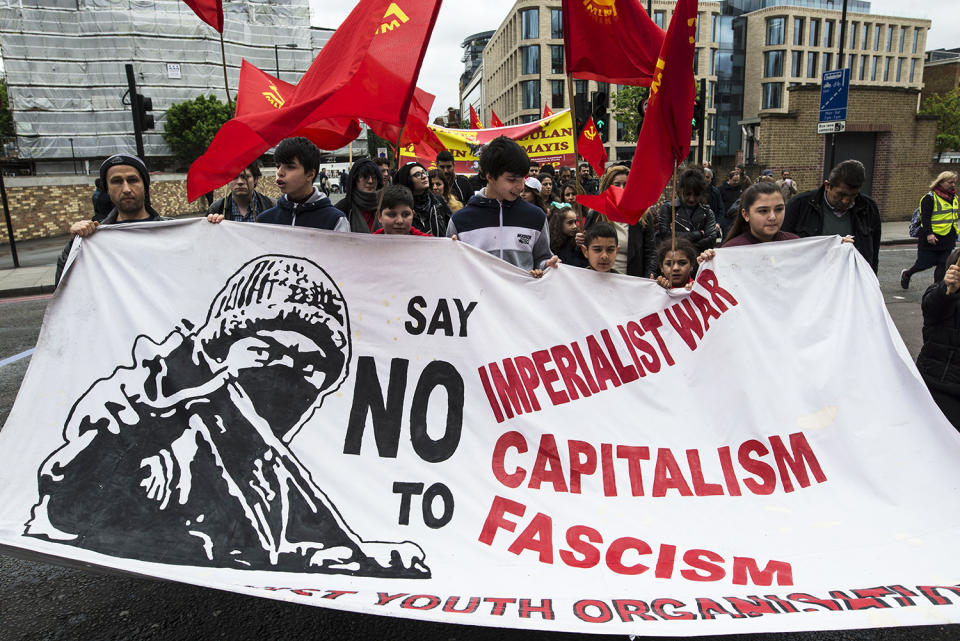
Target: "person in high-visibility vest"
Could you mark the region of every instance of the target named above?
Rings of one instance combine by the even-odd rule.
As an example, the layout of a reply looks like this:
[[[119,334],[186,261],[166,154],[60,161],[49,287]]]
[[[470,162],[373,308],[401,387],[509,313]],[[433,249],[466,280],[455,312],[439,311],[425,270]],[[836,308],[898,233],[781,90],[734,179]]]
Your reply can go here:
[[[901,272],[901,287],[908,290],[911,276],[915,273],[934,267],[934,283],[943,280],[947,267],[947,260],[950,253],[955,247],[960,226],[958,222],[958,211],[960,207],[956,192],[958,176],[955,172],[945,171],[940,173],[930,186],[929,191],[920,201],[921,229],[918,239],[917,257],[913,266]]]

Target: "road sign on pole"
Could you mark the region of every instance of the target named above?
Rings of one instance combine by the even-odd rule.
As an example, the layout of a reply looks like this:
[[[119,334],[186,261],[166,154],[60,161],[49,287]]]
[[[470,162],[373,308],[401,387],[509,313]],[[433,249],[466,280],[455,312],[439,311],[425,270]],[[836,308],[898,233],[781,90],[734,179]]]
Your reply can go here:
[[[827,134],[840,133],[845,131],[845,121],[836,121],[834,122],[822,122],[818,123],[817,130],[817,134]]]
[[[824,72],[821,77],[821,90],[819,116],[819,123],[846,121],[847,115],[850,70],[846,68]]]

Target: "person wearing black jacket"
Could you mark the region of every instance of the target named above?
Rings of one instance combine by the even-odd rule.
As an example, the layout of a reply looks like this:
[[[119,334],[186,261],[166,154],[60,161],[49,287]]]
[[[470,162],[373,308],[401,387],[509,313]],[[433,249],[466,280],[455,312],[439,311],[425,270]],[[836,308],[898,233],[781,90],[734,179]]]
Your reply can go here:
[[[429,233],[436,237],[442,237],[446,235],[447,226],[452,214],[446,202],[440,197],[433,193],[430,187],[428,172],[419,162],[409,162],[399,169],[394,179],[394,183],[409,188],[414,195],[414,217],[413,226],[423,232]]]
[[[960,249],[955,249],[948,258],[949,266],[946,270],[943,280],[931,285],[923,296],[921,306],[923,317],[923,336],[924,342],[917,360],[917,367],[934,400],[954,427],[960,430],[960,266],[955,265],[960,255]]]
[[[223,215],[225,219],[237,222],[255,222],[258,215],[274,206],[274,200],[256,191],[256,186],[261,176],[261,172],[257,161],[253,162],[237,176],[230,184],[230,194],[213,202],[206,213]]]
[[[350,170],[345,189],[345,196],[335,205],[349,220],[351,232],[360,233],[371,233],[380,227],[377,217],[378,191],[383,188],[383,180],[381,171],[374,161],[367,159],[362,159],[355,162]]]
[[[606,222],[611,224],[617,232],[619,246],[615,268],[619,273],[652,279],[658,270],[656,259],[656,219],[651,207],[638,222],[629,226],[625,223],[609,221],[602,213],[590,209],[585,217],[584,230],[588,229],[598,222]],[[628,167],[621,165],[613,165],[606,170],[598,186],[601,194],[613,185],[624,189],[629,173]]]
[[[714,247],[720,234],[714,213],[710,207],[702,201],[707,189],[706,178],[700,169],[687,169],[680,176],[677,182],[677,192],[679,197],[674,204],[676,211],[676,238],[685,238],[696,246],[698,253]],[[664,203],[660,206],[656,237],[657,243],[670,238],[672,234],[673,208],[670,203]]]
[[[878,270],[881,230],[881,221],[877,205],[872,199],[859,192],[865,180],[865,169],[862,163],[856,160],[845,160],[832,169],[828,178],[820,188],[798,194],[787,205],[782,231],[793,233],[802,238],[811,236],[830,235],[851,236],[855,248],[867,261],[876,274]]]
[[[462,203],[466,204],[475,191],[469,178],[465,176],[458,175],[455,170],[455,164],[453,154],[448,150],[443,150],[437,154],[436,161],[437,169],[449,179],[451,185],[450,192],[454,197]]]

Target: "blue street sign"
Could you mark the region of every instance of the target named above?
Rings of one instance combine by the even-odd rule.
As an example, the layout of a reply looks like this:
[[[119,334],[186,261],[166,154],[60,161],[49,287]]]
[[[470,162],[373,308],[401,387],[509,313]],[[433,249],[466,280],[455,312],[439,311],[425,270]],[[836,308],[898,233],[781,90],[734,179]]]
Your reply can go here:
[[[819,118],[819,122],[828,122],[845,121],[847,114],[850,69],[838,69],[822,73]]]

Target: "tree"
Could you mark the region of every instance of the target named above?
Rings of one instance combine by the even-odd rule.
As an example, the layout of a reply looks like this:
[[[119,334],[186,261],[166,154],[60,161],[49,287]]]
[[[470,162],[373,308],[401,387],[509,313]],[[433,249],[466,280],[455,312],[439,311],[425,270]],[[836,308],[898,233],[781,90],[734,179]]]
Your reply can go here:
[[[947,150],[960,150],[960,90],[954,90],[945,94],[933,94],[924,100],[921,111],[921,115],[933,115],[938,117],[938,124],[935,145],[938,163],[943,152]]]
[[[641,117],[638,108],[639,103],[647,97],[649,89],[643,87],[620,85],[613,97],[613,114],[618,124],[622,124],[623,136],[619,139],[625,142],[633,142],[637,141],[638,126],[641,122]]]
[[[376,135],[369,127],[367,130],[367,145],[370,158],[375,159],[379,157],[378,149],[383,148],[387,148],[387,158],[393,165],[395,156],[394,149],[396,141],[391,142]]]
[[[12,112],[10,108],[9,103],[6,80],[0,78],[0,137],[13,137],[15,134],[13,118]]]
[[[194,99],[172,105],[166,110],[163,137],[172,151],[177,162],[183,165],[189,165],[206,151],[220,127],[234,115],[232,105],[222,102],[212,95],[208,96],[201,95]]]

